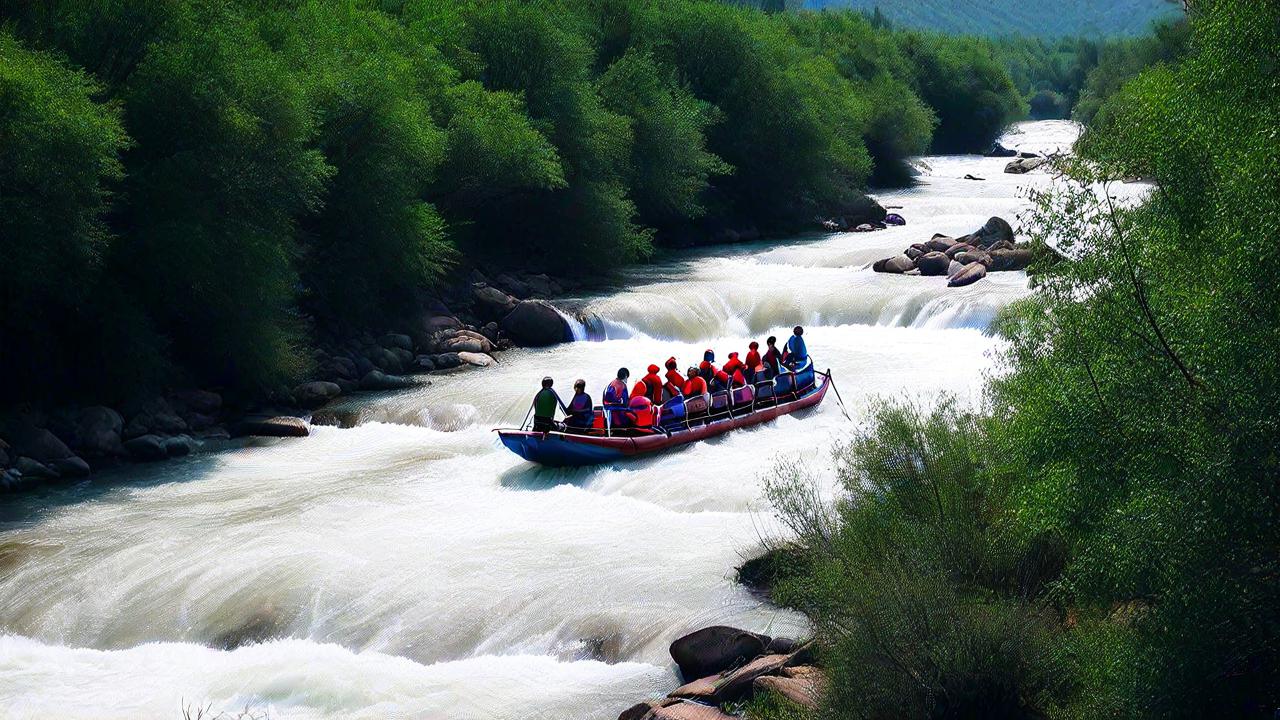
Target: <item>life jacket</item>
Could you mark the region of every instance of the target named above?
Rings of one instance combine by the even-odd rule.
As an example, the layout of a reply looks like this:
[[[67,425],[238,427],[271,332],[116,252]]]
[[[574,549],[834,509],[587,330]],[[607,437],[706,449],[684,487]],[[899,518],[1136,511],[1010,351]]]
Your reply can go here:
[[[732,376],[732,381],[733,387],[741,387],[747,385],[747,380],[741,369],[735,370]]]
[[[642,394],[634,396],[630,399],[629,404],[635,427],[644,428],[652,427],[656,421],[656,417],[654,407],[647,396]]]
[[[663,382],[660,376],[658,375],[659,369],[656,365],[650,365],[648,369],[648,374],[641,380],[646,389],[639,394],[645,395],[655,405],[661,404],[662,400]],[[638,393],[633,392],[633,395]]]
[[[716,370],[713,379],[713,384],[718,391],[722,389],[729,389],[730,377],[724,370]]]
[[[734,352],[729,354],[729,359],[723,366],[722,370],[732,376],[734,373],[743,369],[745,365],[742,361],[738,359],[738,353]]]
[[[782,354],[775,346],[771,346],[766,352],[763,358],[763,363],[768,367],[776,371],[781,364]]]
[[[603,397],[605,405],[626,405],[629,399],[629,396],[625,382],[618,378],[616,378],[606,386]]]
[[[630,393],[630,399],[633,400],[637,397],[646,397],[648,392],[648,387],[644,380],[640,380],[634,385]]]
[[[708,393],[708,386],[706,380],[700,376],[696,376],[687,380],[683,388],[683,392],[686,397],[700,396]]]
[[[710,360],[703,360],[699,366],[699,374],[705,381],[709,382],[714,379],[715,375],[719,370]]]

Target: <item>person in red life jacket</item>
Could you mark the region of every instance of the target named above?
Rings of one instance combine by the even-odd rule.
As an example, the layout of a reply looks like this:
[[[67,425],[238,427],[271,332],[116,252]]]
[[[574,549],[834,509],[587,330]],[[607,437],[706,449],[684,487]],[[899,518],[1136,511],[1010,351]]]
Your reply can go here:
[[[606,386],[603,395],[603,401],[606,406],[628,406],[630,395],[628,391],[627,382],[629,378],[629,370],[625,367],[618,370],[617,377]],[[629,412],[613,410],[610,414],[611,423],[616,426],[625,426],[628,421]]]
[[[647,369],[648,372],[642,380],[645,390],[640,393],[633,392],[633,396],[636,394],[642,394],[648,398],[653,405],[661,405],[663,398],[663,381],[659,374],[659,366],[651,364]]]
[[[722,369],[717,369],[710,384],[712,392],[717,393],[725,391],[729,389],[729,384],[731,380],[730,376]]]
[[[763,381],[763,363],[760,354],[758,350],[759,346],[758,342],[752,341],[749,345],[749,350],[746,357],[745,364],[745,374],[753,383]]]
[[[667,370],[665,375],[666,383],[664,387],[669,399],[674,397],[683,395],[683,389],[685,382],[685,377],[680,373],[676,359],[673,356],[666,361],[665,366]]]
[[[642,394],[639,394],[632,397],[629,402],[629,406],[631,409],[632,422],[634,427],[646,429],[652,428],[656,423],[657,416],[653,405],[648,397]]]
[[[687,373],[687,380],[683,388],[683,393],[686,398],[701,396],[709,401],[709,393],[707,381],[699,374],[698,368],[690,367]]]
[[[770,336],[767,340],[767,350],[762,359],[767,379],[771,379],[781,372],[782,354],[776,346],[777,340],[775,336]]]
[[[728,360],[721,370],[728,375],[733,387],[740,387],[746,384],[746,364],[739,360],[737,352],[730,352]]]

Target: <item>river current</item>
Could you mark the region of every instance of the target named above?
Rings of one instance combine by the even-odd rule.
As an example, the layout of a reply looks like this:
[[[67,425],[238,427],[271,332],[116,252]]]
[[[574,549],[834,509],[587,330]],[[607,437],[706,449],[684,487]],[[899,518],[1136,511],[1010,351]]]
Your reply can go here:
[[[183,706],[266,712],[270,718],[610,719],[638,700],[663,694],[677,683],[666,645],[684,632],[723,623],[778,635],[804,635],[802,618],[764,604],[733,582],[733,568],[779,530],[762,495],[763,480],[778,459],[801,459],[821,478],[831,475],[829,455],[876,398],[933,399],[946,391],[975,402],[998,347],[988,328],[998,310],[1029,292],[1024,273],[995,273],[969,288],[947,289],[945,279],[874,274],[869,265],[937,232],[963,235],[998,214],[1017,226],[1026,188],[1050,182],[1047,174],[1004,175],[1002,158],[925,157],[919,186],[877,195],[910,223],[880,232],[821,234],[672,255],[663,264],[635,268],[615,293],[555,300],[581,318],[578,341],[546,350],[506,352],[497,366],[437,378],[427,387],[347,402],[356,427],[315,426],[310,438],[265,441],[152,466],[135,466],[103,474],[88,484],[23,498],[0,514],[0,718],[181,718]],[[491,429],[519,424],[542,375],[552,374],[563,393],[580,376],[595,396],[621,364],[636,372],[673,354],[686,365],[711,346],[720,357],[800,323],[818,367],[831,369],[852,421],[831,394],[818,409],[650,459],[580,470],[540,470],[502,448]],[[1078,130],[1068,122],[1020,123],[1003,140],[1012,147],[1043,152],[1068,148]]]

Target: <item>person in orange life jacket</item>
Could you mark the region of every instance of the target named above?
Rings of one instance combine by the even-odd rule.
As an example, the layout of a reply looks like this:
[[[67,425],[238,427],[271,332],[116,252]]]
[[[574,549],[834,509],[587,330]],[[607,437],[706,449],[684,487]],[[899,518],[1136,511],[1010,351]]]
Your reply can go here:
[[[650,402],[655,405],[661,405],[663,397],[663,382],[659,374],[659,366],[650,364],[647,369],[649,373],[641,380],[646,389],[640,393],[633,392],[633,396],[636,394],[642,394],[649,398]]]
[[[683,389],[685,382],[685,377],[679,372],[676,358],[672,357],[667,360],[665,364],[667,371],[665,375],[666,383],[664,387],[669,399],[674,397],[683,395]]]
[[[585,380],[579,379],[574,384],[575,393],[566,410],[568,416],[565,423],[569,427],[581,429],[591,428],[594,421],[594,410],[591,398],[585,391]]]
[[[793,330],[793,336],[788,339],[786,350],[782,359],[784,365],[793,369],[804,364],[808,359],[807,347],[803,339],[803,327],[797,325]]]
[[[711,388],[712,392],[717,393],[728,390],[731,379],[729,375],[722,369],[717,369],[711,381]]]
[[[625,367],[618,370],[617,377],[606,386],[603,395],[603,401],[606,406],[628,406],[630,395],[628,391],[627,382],[629,378],[629,370]],[[610,412],[610,420],[613,425],[620,426],[625,426],[628,421],[630,413],[622,411],[614,410]]]
[[[541,383],[541,389],[535,396],[533,403],[534,418],[533,427],[534,432],[549,432],[556,429],[555,412],[558,406],[567,415],[569,411],[553,388],[553,379],[549,377],[544,377]]]
[[[649,398],[643,394],[637,394],[630,398],[629,404],[633,426],[639,428],[652,428],[656,423],[657,413],[655,412],[654,407]]]
[[[738,352],[730,352],[728,360],[723,367],[722,371],[727,374],[733,387],[740,387],[746,384],[746,380],[744,372],[747,366],[738,358]]]
[[[762,359],[764,367],[766,379],[771,379],[777,375],[781,369],[782,353],[776,348],[776,337],[771,336],[766,340],[767,350]]]
[[[749,350],[746,357],[745,364],[745,375],[753,383],[759,382],[763,380],[763,365],[761,357],[758,351],[759,345],[757,341],[752,341],[749,345]]]
[[[699,373],[698,369],[692,366],[688,368],[687,379],[683,389],[686,399],[698,396],[702,396],[709,402],[709,396],[708,385],[706,381]]]

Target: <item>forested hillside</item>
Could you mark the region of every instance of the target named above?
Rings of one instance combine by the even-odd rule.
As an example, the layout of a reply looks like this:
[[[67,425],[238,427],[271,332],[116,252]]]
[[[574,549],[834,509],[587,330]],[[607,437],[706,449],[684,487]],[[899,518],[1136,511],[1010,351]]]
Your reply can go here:
[[[848,8],[874,13],[878,10],[888,21],[905,26],[947,32],[990,36],[1012,34],[1046,37],[1084,36],[1097,37],[1138,35],[1147,32],[1153,22],[1180,14],[1181,2],[1168,0],[804,0],[805,9]]]

